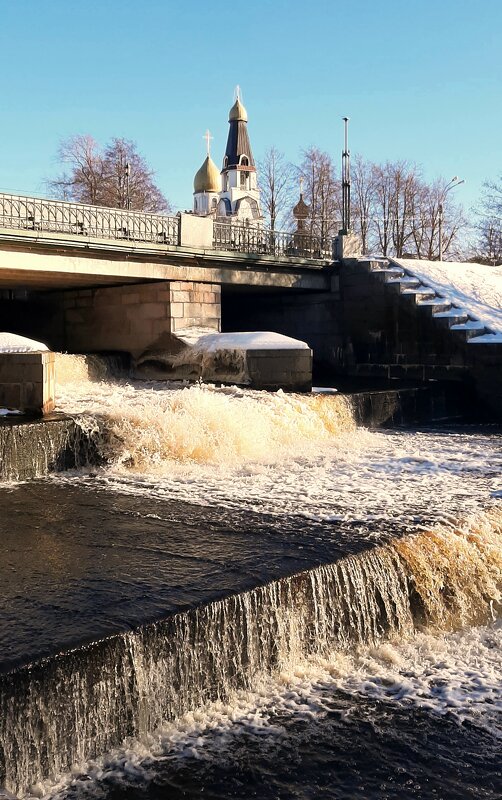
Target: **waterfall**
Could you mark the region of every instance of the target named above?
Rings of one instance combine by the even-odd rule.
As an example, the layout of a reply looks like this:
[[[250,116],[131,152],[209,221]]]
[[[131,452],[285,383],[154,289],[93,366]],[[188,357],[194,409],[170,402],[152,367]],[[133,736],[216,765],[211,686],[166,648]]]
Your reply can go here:
[[[0,481],[16,481],[42,477],[51,472],[79,467],[98,462],[97,441],[93,437],[91,430],[80,425],[78,421],[70,418],[59,418],[55,417],[42,420],[25,422],[17,418],[0,423]]]
[[[500,609],[502,576],[502,511],[496,507],[454,528],[440,527],[412,534],[382,546],[195,608],[191,608],[133,631],[82,646],[0,676],[0,782],[11,792],[22,794],[35,782],[64,773],[75,763],[80,763],[119,744],[126,737],[136,737],[211,701],[225,700],[234,689],[251,687],[259,674],[287,669],[296,664],[388,638],[412,636],[418,628],[445,630],[487,620]]]

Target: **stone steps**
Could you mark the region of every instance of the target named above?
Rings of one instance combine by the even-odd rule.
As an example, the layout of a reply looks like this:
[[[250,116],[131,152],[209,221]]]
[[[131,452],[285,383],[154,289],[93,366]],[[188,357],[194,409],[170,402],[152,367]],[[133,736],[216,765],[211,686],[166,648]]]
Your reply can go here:
[[[389,259],[372,259],[366,260],[360,259],[369,272],[402,296],[412,298],[416,306],[431,314],[432,318],[443,328],[452,331],[453,335],[462,337],[466,343],[476,343],[477,338],[480,344],[500,344],[501,338],[482,322],[471,317],[466,310],[458,307],[404,268]]]

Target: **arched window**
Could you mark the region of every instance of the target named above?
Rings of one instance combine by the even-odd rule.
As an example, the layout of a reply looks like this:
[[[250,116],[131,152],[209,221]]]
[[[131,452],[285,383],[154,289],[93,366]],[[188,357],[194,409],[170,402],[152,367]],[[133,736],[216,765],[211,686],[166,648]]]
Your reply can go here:
[[[227,168],[228,164],[228,158],[226,155],[224,158],[224,168]]]
[[[247,156],[244,155],[240,157],[240,162],[239,162],[241,166],[249,166],[249,160]]]
[[[198,209],[198,202],[196,197],[194,200],[194,210],[197,211]]]
[[[215,196],[212,200],[212,209],[216,209],[217,207],[218,200]]]
[[[240,187],[241,189],[245,189],[249,188],[248,185],[249,172],[240,171]]]

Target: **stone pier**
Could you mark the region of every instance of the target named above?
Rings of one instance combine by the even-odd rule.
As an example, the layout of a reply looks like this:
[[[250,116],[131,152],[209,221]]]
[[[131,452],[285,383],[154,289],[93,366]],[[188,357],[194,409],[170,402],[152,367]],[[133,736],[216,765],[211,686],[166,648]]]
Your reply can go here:
[[[36,415],[47,414],[53,411],[55,406],[55,353],[47,351],[41,352],[26,352],[14,353],[0,352],[0,408],[12,409]]]

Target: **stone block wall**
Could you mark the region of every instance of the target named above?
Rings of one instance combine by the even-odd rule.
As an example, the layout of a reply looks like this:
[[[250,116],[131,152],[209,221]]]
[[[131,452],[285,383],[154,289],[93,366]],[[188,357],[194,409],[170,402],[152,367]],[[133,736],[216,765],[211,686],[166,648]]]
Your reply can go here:
[[[0,407],[15,409],[34,414],[46,414],[52,412],[55,406],[55,354],[51,352],[31,352],[27,353],[0,353]]]
[[[81,289],[51,293],[53,304],[62,306],[64,319],[64,332],[57,349],[80,352],[126,351],[136,358],[147,350],[161,349],[166,350],[175,345],[173,334],[182,329],[193,326],[210,328],[216,331],[220,330],[220,286],[215,284],[187,282],[154,282],[93,289]]]
[[[205,284],[193,282],[170,282],[170,310],[172,321],[171,331],[174,333],[188,327],[197,327],[210,328],[216,332],[220,332],[221,322],[221,286],[217,284]]]

